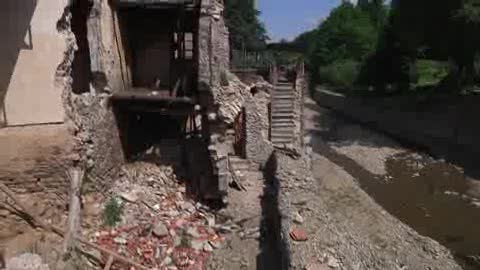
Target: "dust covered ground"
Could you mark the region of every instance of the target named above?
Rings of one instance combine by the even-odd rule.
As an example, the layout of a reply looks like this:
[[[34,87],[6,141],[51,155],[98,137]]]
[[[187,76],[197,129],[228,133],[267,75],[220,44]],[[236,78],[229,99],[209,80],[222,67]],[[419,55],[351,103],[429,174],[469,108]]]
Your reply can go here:
[[[428,236],[432,236],[420,229],[421,234],[404,223],[412,220],[404,216],[408,214],[428,218],[429,204],[426,208],[416,201],[409,201],[410,196],[417,196],[406,189],[399,189],[397,184],[392,187],[397,189],[397,196],[392,196],[392,189],[381,201],[372,191],[385,191],[373,186],[389,186],[390,181],[395,184],[401,178],[391,169],[394,162],[402,159],[408,169],[402,169],[409,177],[406,181],[416,179],[421,182],[412,187],[422,190],[424,178],[437,162],[430,157],[416,153],[387,137],[354,124],[336,121],[335,115],[316,106],[311,100],[307,100],[305,115],[305,124],[307,131],[307,139],[313,147],[312,160],[312,179],[303,182],[301,186],[288,182],[282,183],[282,199],[289,205],[290,237],[292,231],[296,230],[306,235],[307,241],[290,241],[291,253],[290,261],[294,269],[477,269],[471,264],[464,264],[464,260],[455,260],[453,251],[446,248]],[[417,192],[419,197],[431,201],[452,187],[445,184],[434,196]],[[391,205],[398,206],[395,202],[405,203],[408,211],[402,214],[394,211]],[[462,208],[470,209],[476,199],[470,197],[463,201]],[[423,216],[408,210],[421,208]],[[387,211],[382,205],[387,201],[391,201]],[[365,178],[375,184],[365,185]],[[475,255],[466,256],[475,261]],[[299,166],[292,163],[292,169]],[[442,167],[442,171],[452,172]],[[447,174],[446,179],[453,180]]]

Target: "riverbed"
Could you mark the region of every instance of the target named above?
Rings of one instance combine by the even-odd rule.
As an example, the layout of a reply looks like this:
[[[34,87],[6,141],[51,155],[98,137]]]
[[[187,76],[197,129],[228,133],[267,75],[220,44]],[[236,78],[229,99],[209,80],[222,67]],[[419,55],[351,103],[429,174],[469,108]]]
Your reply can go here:
[[[480,182],[465,175],[462,168],[449,163],[443,160],[436,159],[419,150],[405,145],[385,135],[352,122],[328,110],[319,108],[311,103],[307,103],[307,110],[316,110],[314,127],[306,127],[311,130],[310,143],[315,153],[326,157],[343,168],[355,178],[363,189],[378,203],[391,214],[423,235],[434,239],[451,250],[465,269],[480,269],[480,210],[480,202],[478,198]]]

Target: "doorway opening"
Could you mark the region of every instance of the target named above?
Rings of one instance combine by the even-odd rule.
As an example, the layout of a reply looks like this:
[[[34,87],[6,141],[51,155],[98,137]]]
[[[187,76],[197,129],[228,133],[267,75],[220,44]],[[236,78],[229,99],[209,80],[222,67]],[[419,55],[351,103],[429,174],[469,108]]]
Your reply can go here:
[[[87,35],[87,22],[92,6],[89,0],[74,0],[70,8],[72,16],[71,23],[71,29],[75,36],[78,50],[74,53],[74,59],[72,65],[72,91],[76,94],[82,94],[90,91],[91,71],[90,52]]]

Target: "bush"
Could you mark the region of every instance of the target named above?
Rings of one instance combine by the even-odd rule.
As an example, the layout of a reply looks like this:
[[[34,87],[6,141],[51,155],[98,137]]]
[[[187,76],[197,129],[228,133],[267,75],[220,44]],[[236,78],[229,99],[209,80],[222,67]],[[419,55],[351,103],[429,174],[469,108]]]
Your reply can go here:
[[[428,60],[418,60],[416,64],[417,76],[418,80],[417,83],[417,87],[421,87],[432,86],[437,85],[441,81],[448,75],[449,71],[449,67],[448,63],[436,61]]]
[[[103,211],[103,221],[105,225],[113,227],[117,225],[121,220],[121,217],[123,213],[123,205],[121,200],[117,198],[114,197],[109,200],[105,206],[104,210]]]
[[[320,67],[318,75],[319,77],[318,79],[321,84],[325,84],[331,86],[350,89],[352,88],[359,75],[360,64],[358,62],[351,60],[346,60],[334,63],[328,66]]]

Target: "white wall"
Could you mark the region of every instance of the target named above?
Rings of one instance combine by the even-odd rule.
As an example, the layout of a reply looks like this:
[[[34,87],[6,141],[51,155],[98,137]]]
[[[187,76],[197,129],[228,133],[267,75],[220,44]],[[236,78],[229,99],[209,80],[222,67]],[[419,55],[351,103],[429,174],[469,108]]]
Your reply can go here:
[[[2,39],[0,46],[0,103],[3,99],[7,125],[21,125],[62,122],[64,118],[64,112],[61,97],[61,89],[56,89],[54,83],[57,66],[61,63],[66,46],[64,38],[58,33],[56,28],[57,22],[61,17],[68,0],[3,0],[0,12],[0,35]]]

